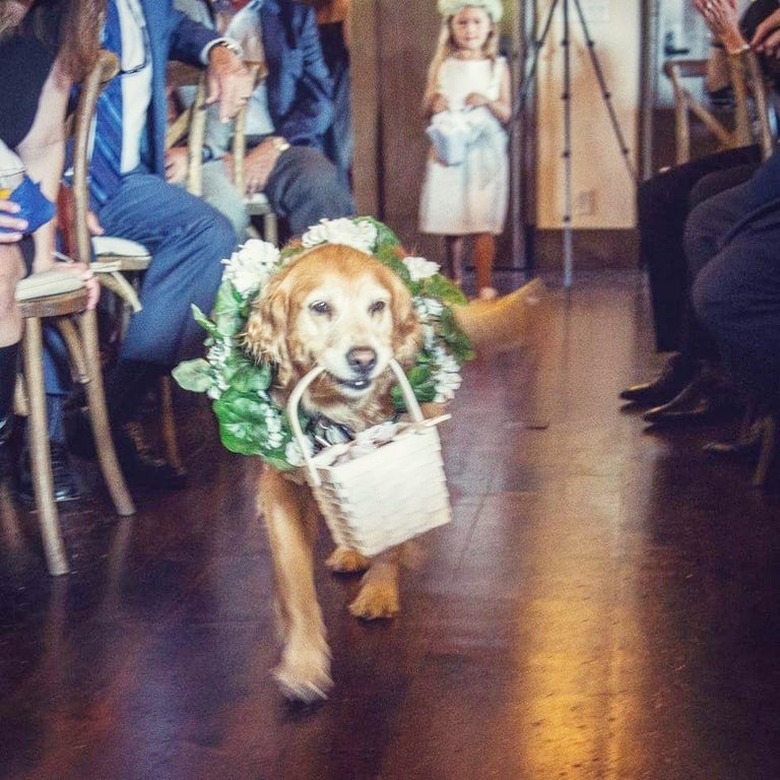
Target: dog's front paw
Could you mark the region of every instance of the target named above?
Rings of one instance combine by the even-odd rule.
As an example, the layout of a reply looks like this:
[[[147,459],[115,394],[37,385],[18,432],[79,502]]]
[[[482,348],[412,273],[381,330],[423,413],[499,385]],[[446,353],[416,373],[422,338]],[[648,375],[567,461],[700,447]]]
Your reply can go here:
[[[366,582],[349,608],[352,615],[359,618],[369,620],[395,617],[400,611],[400,603],[398,589],[395,583],[384,581],[377,581],[373,582]]]
[[[367,570],[371,563],[370,559],[364,556],[355,550],[344,546],[337,546],[326,561],[326,565],[334,572],[339,573],[361,573]]]
[[[327,653],[313,650],[305,653],[285,654],[280,664],[273,672],[283,694],[287,699],[304,703],[312,703],[320,699],[327,699],[328,692],[334,686],[330,673],[330,659]]]

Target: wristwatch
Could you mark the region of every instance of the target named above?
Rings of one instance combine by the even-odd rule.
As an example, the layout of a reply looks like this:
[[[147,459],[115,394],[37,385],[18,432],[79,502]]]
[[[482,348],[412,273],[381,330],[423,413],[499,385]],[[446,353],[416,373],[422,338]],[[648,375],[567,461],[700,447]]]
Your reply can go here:
[[[273,146],[280,154],[290,149],[291,145],[286,138],[279,136],[272,136],[270,140]]]
[[[238,57],[243,59],[243,49],[238,43],[230,39],[222,38],[213,43],[209,50],[209,55],[212,49],[222,47],[226,48]]]

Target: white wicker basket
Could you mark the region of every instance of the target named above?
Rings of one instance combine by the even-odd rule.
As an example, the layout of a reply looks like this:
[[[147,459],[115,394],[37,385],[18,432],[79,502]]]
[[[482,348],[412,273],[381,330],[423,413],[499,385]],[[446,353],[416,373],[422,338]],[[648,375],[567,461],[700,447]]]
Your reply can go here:
[[[309,372],[294,389],[288,402],[287,411],[293,432],[304,455],[306,477],[336,544],[350,547],[369,557],[451,520],[451,511],[442,460],[440,442],[436,426],[450,415],[425,420],[404,372],[395,360],[389,364],[400,385],[413,422],[402,424],[392,440],[367,453],[346,461],[332,464],[336,447],[342,452],[351,444],[327,448],[313,457],[309,456],[298,420],[297,409],[304,391],[325,369],[318,367]]]

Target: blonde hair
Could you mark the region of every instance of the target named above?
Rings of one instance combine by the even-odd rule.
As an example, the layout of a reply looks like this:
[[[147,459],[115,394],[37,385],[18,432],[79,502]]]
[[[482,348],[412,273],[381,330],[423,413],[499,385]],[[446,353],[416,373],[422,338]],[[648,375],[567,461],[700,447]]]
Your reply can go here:
[[[428,69],[426,85],[426,95],[436,91],[436,84],[442,63],[457,52],[458,48],[455,43],[451,25],[454,15],[450,15],[443,20],[436,49]],[[497,24],[488,13],[491,29],[482,48],[483,56],[495,63],[499,53],[499,28]]]

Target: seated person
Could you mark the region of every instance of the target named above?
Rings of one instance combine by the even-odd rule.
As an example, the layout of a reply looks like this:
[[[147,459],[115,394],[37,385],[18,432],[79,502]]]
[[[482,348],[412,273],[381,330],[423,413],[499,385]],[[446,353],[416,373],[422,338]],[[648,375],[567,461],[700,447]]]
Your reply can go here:
[[[152,458],[127,429],[148,392],[182,357],[202,348],[202,331],[192,317],[191,304],[210,312],[222,273],[221,260],[231,255],[235,245],[234,231],[224,217],[201,200],[165,182],[165,138],[167,110],[164,63],[169,57],[194,65],[207,65],[210,103],[219,102],[220,117],[225,121],[234,116],[251,87],[248,75],[230,42],[172,9],[169,3],[140,3],[136,0],[108,0],[102,46],[118,54],[121,71],[106,87],[97,102],[95,140],[90,166],[90,193],[96,231],[143,243],[153,257],[139,294],[143,308],[132,316],[115,365],[107,371],[105,385],[108,410],[120,463],[128,482],[153,487],[177,487],[183,483],[184,475],[159,458]],[[80,416],[69,442],[73,452],[86,457],[94,456],[94,445],[86,421]]]
[[[307,0],[315,8],[319,35],[325,61],[329,71],[333,85],[334,119],[324,138],[324,149],[326,156],[335,163],[344,182],[350,185],[354,146],[354,137],[352,125],[350,74],[349,31],[349,0]]]
[[[738,383],[776,414],[780,409],[780,264],[777,257],[777,247],[780,240],[780,153],[776,150],[749,181],[709,199],[692,212],[686,234],[686,247],[702,270],[695,279],[692,293],[695,311],[716,342],[725,363]],[[776,57],[780,41],[780,8],[759,26],[751,43],[758,49]]]
[[[95,0],[64,0],[60,2],[7,2],[1,23],[8,26],[0,31],[0,138],[3,161],[0,166],[8,174],[7,164],[22,163],[30,178],[40,184],[42,192],[52,203],[56,198],[64,157],[64,120],[71,82],[86,73],[97,50],[97,23],[100,3]],[[13,397],[17,374],[19,346],[22,329],[21,310],[13,298],[17,282],[31,270],[44,271],[55,267],[65,273],[79,273],[89,280],[92,274],[81,264],[68,265],[53,262],[55,229],[53,220],[41,225],[31,236],[27,221],[18,217],[18,205],[13,202],[12,190],[19,182],[10,180],[0,184],[0,292],[0,481],[11,474],[10,438],[13,421]],[[52,469],[55,474],[68,473],[63,430],[52,431]],[[97,281],[88,281],[90,307],[95,305],[98,293]],[[72,485],[65,484],[66,494],[72,490]]]
[[[321,219],[353,215],[355,211],[352,195],[336,167],[322,152],[324,136],[333,118],[332,87],[320,45],[314,12],[310,7],[288,0],[265,0],[259,8],[252,2],[235,14],[225,34],[241,43],[248,59],[263,59],[268,75],[254,90],[247,108],[246,128],[248,153],[245,160],[246,192],[240,194],[230,182],[228,149],[230,145],[231,127],[210,114],[207,125],[206,153],[226,159],[226,166],[219,172],[220,182],[204,178],[204,199],[227,214],[233,215],[243,207],[243,196],[263,191],[276,214],[287,221],[289,235],[298,235]],[[203,12],[202,0],[175,0],[176,7],[196,17]],[[300,64],[299,68],[288,67],[291,62]]]
[[[731,395],[721,387],[716,375],[707,364],[717,360],[717,354],[696,321],[690,300],[690,285],[697,269],[689,267],[683,244],[685,220],[691,208],[711,195],[745,181],[760,164],[760,149],[755,145],[708,155],[674,167],[647,180],[638,189],[638,212],[641,264],[648,270],[657,350],[661,352],[675,351],[658,379],[622,390],[620,397],[637,405],[655,407],[643,415],[648,422],[665,422],[702,417],[721,409],[721,402],[732,403]],[[739,23],[730,0],[714,0],[712,10],[697,0],[696,5],[716,39],[729,52],[739,51],[753,35],[757,25],[777,7],[776,0],[758,0],[750,6]],[[763,64],[772,76],[772,65],[769,61]]]

